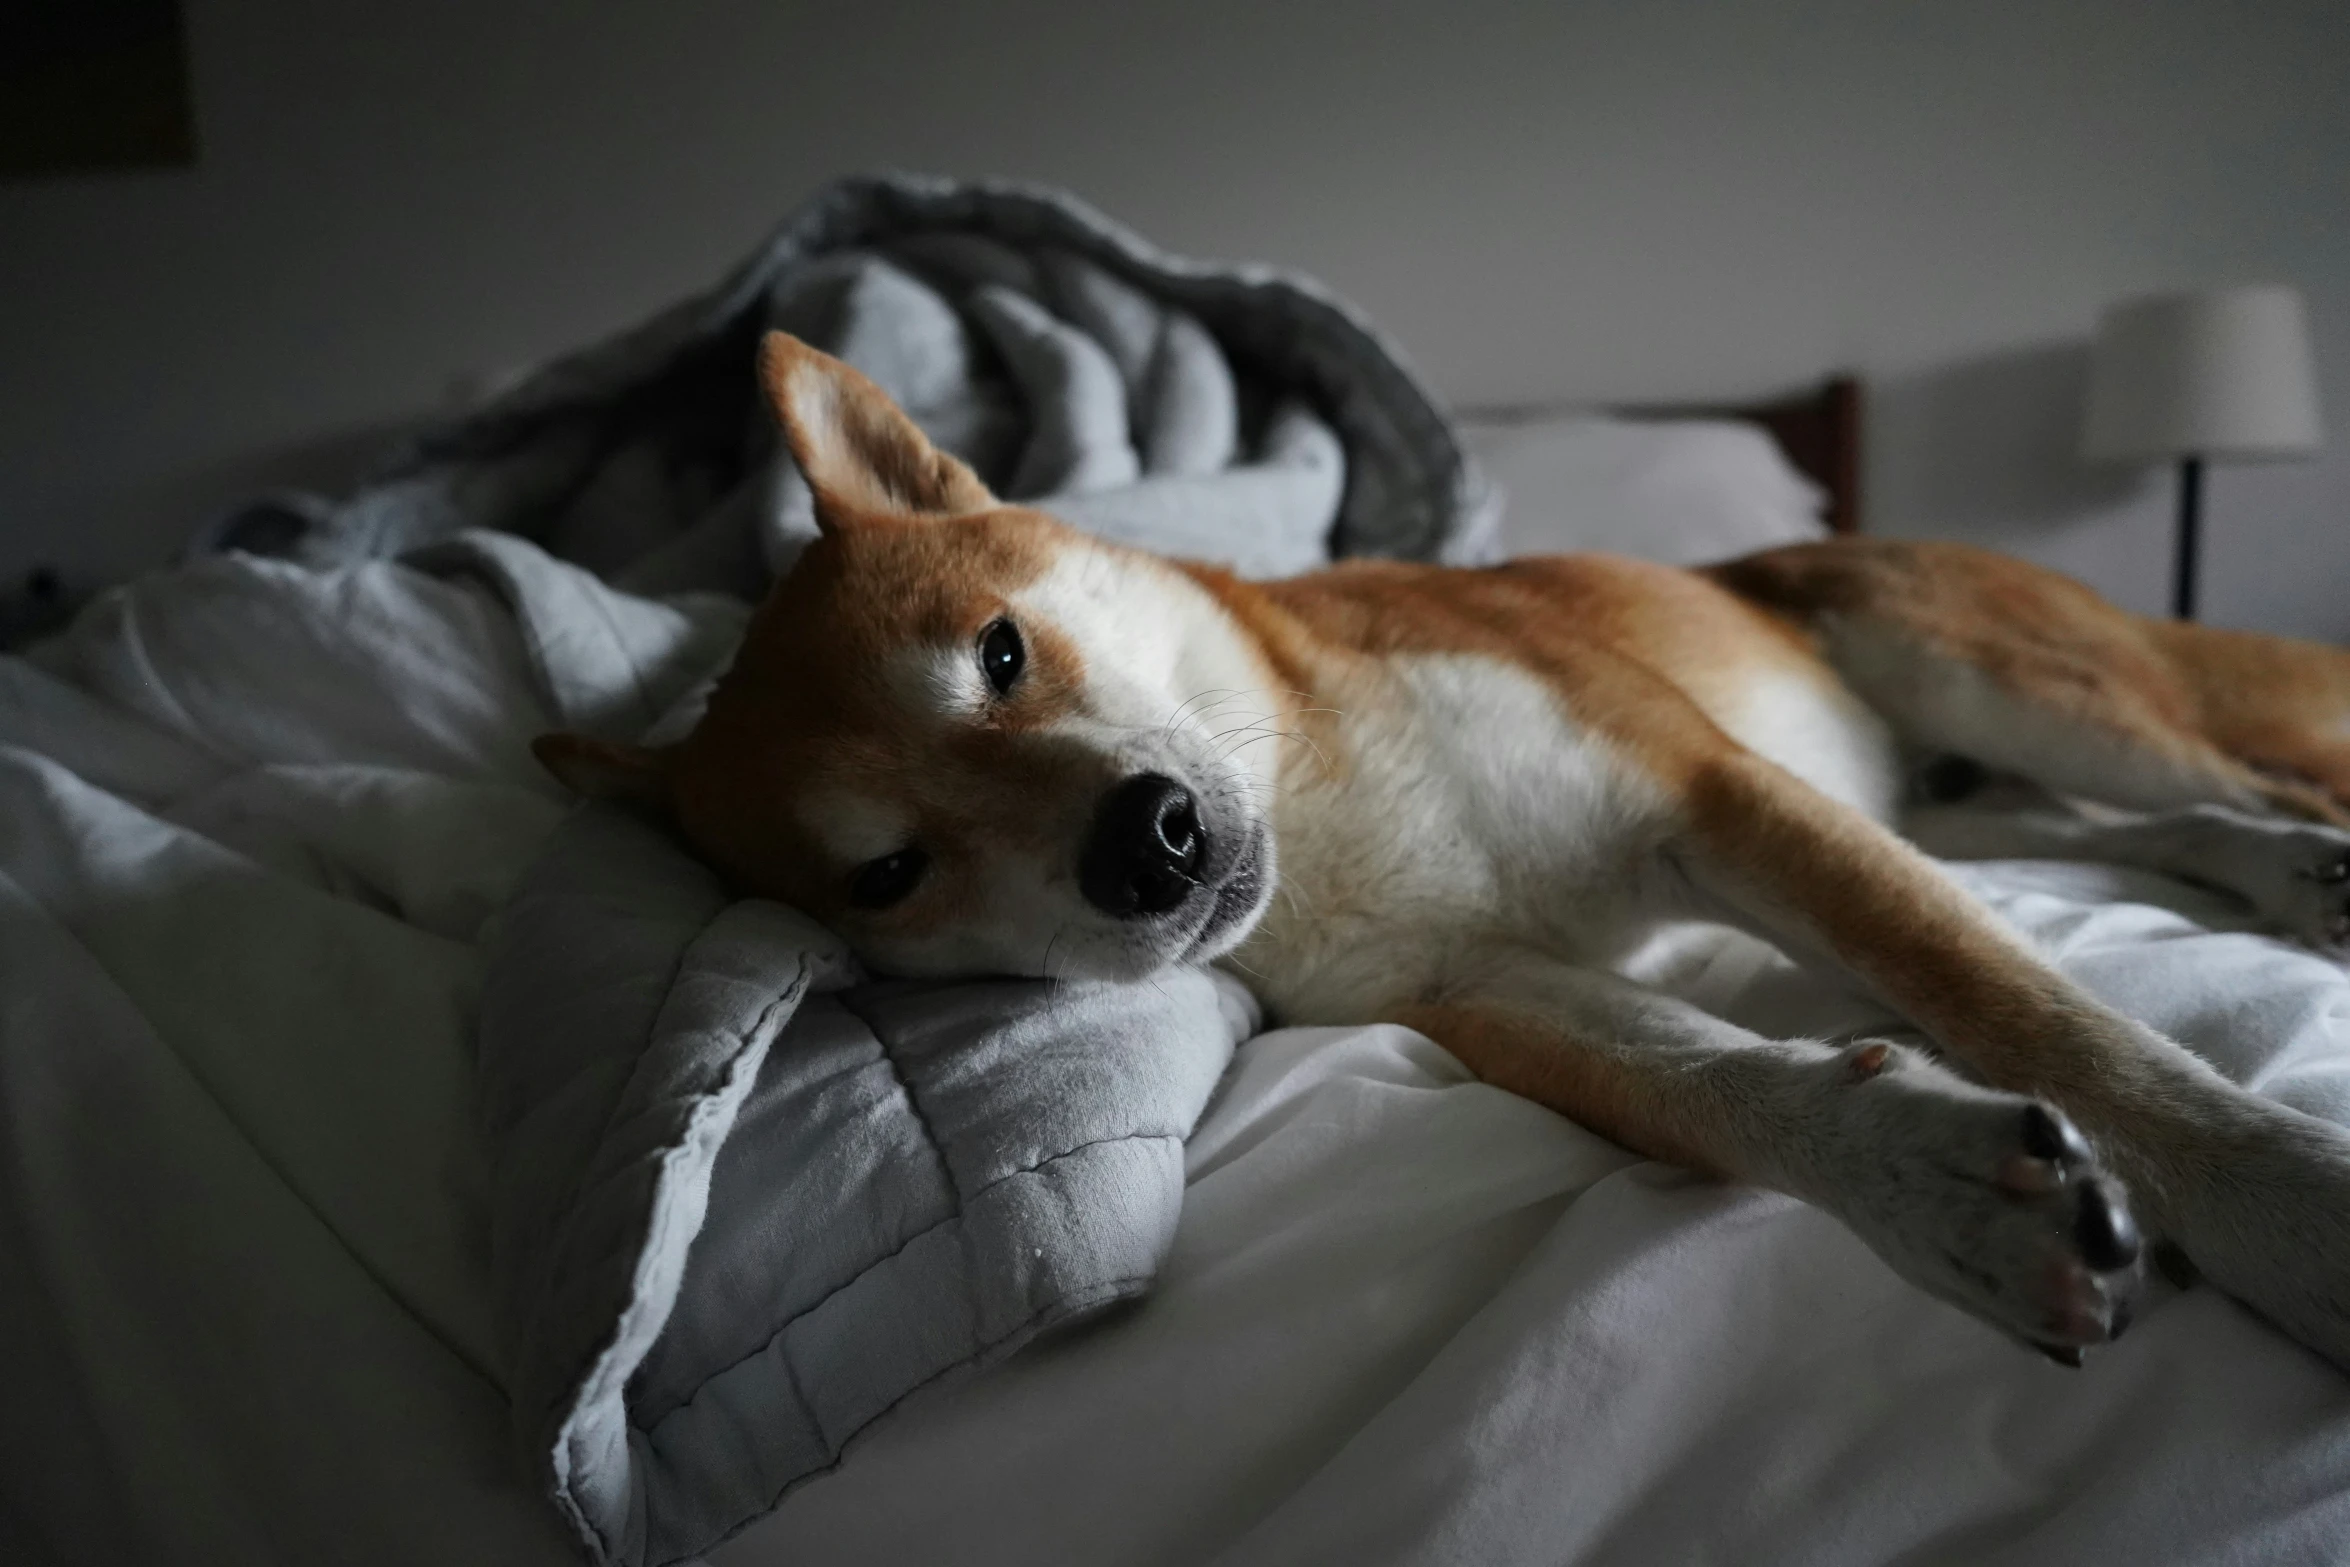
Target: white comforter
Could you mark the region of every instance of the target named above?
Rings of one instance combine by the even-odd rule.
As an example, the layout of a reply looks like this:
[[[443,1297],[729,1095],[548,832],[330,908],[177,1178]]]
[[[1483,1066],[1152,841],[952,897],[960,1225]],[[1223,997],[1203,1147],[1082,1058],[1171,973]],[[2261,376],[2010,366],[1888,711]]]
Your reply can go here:
[[[2075,1373],[2049,1366],[1898,1282],[1833,1222],[1790,1201],[1645,1166],[1541,1109],[1478,1085],[1416,1035],[1373,1029],[1271,1033],[1248,1045],[1192,1150],[1193,1185],[1175,1253],[1148,1304],[972,1381],[919,1398],[717,1557],[724,1563],[2299,1561],[2339,1556],[2350,1539],[2350,1383],[2207,1289],[2161,1299],[2128,1339]],[[383,564],[329,577],[232,560],[145,580],[34,661],[0,659],[0,1474],[0,1560],[560,1563],[570,1548],[511,1457],[486,1310],[481,1188],[469,1111],[470,1006],[480,978],[479,926],[562,808],[522,749],[550,711],[513,624],[489,592]],[[1969,874],[2081,978],[2272,1092],[2350,1119],[2350,988],[2334,967],[2225,927],[2225,913],[2154,877],[2010,865]],[[1857,1027],[1867,1010],[1737,941],[1705,938],[1658,952],[1652,967],[1691,995],[1772,1032]]]

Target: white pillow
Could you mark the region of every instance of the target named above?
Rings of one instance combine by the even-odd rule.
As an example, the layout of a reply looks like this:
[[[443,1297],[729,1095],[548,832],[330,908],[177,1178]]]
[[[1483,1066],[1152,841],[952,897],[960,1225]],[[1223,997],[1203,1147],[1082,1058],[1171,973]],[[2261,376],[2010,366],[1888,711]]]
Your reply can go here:
[[[1596,550],[1678,565],[1704,564],[1768,547],[1826,537],[1823,491],[1792,467],[1766,431],[1732,420],[1632,420],[1598,416],[1569,416],[1518,422],[1469,422],[1463,427],[1466,446],[1505,497],[1500,537],[1510,556]]]

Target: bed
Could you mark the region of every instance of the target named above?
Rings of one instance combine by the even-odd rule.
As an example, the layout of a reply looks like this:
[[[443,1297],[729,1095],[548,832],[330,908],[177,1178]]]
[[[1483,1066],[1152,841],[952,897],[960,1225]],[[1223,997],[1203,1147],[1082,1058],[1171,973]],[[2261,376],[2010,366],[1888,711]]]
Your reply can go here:
[[[483,574],[425,569],[431,555],[305,563],[227,549],[118,587],[55,639],[0,663],[0,1321],[8,1327],[0,1556],[10,1561],[574,1562],[579,1548],[514,1451],[493,1292],[473,1029],[500,910],[568,808],[526,751],[570,700]],[[1423,1037],[1374,1028],[1271,1030],[1244,1042],[1183,1151],[1184,1206],[1149,1295],[907,1399],[707,1556],[714,1563],[1153,1563],[2301,1561],[2333,1558],[2350,1534],[2350,1382],[2207,1288],[2165,1292],[2132,1335],[2076,1373],[2045,1364],[1904,1285],[1830,1219],[1787,1198],[1690,1179],[1477,1082]],[[2142,872],[1994,863],[1954,871],[2083,982],[2267,1092],[2350,1121],[2350,978],[2259,933],[2214,896]],[[1781,469],[1767,526],[1804,535],[1860,525],[1858,388],[1843,378],[1771,404],[1630,412],[1602,423],[1748,432],[1728,472],[1764,453]],[[1692,929],[1664,937],[1633,960],[1641,974],[1767,1034],[1833,1037],[1893,1022],[1745,938]],[[739,600],[646,588],[611,599],[723,645],[742,623]],[[1498,441],[1591,451],[1585,415],[1520,407],[1470,419]],[[1567,516],[1591,496],[1519,496]],[[1613,445],[1595,491],[1628,471]]]
[[[1418,1035],[1378,1029],[1274,1031],[1249,1042],[1191,1146],[1185,1225],[1149,1303],[910,1411],[711,1560],[723,1563],[954,1561],[989,1562],[2255,1562],[2335,1559],[2350,1534],[2350,1385],[2220,1296],[2162,1286],[2152,1319],[2079,1374],[2039,1362],[1904,1287],[1826,1216],[1779,1195],[1723,1187],[1633,1158],[1594,1135],[1479,1083]],[[1952,869],[2082,982],[2272,1094],[2350,1120],[2350,989],[2335,966],[2259,936],[2217,897],[2140,871],[2021,862]],[[1529,470],[1582,486],[1581,497],[1513,496],[1513,503],[1653,526],[1643,488],[1659,463],[1750,494],[1755,445],[1809,484],[1759,519],[1729,498],[1753,547],[1859,529],[1860,386],[1839,374],[1785,397],[1595,411],[1580,403],[1484,405],[1461,410],[1474,448],[1493,435],[1570,450]],[[1633,970],[1765,1034],[1838,1038],[1902,1026],[1741,936],[1683,931],[1633,960]],[[1701,523],[1694,538],[1634,541],[1652,559],[1701,559],[1724,535]],[[1747,427],[1726,465],[1716,447],[1724,423]]]

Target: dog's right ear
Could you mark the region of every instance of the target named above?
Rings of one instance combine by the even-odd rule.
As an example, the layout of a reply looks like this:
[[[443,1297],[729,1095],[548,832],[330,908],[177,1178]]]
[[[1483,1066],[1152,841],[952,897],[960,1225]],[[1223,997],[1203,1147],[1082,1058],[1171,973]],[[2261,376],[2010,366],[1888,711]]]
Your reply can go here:
[[[905,517],[957,517],[994,508],[999,502],[966,464],[937,448],[879,387],[852,367],[781,331],[770,331],[760,349],[761,381],[791,450],[814,495],[818,524],[833,533],[875,513]]]
[[[534,738],[530,747],[537,760],[562,784],[584,798],[666,807],[670,798],[668,752],[624,745],[571,733],[553,733]]]

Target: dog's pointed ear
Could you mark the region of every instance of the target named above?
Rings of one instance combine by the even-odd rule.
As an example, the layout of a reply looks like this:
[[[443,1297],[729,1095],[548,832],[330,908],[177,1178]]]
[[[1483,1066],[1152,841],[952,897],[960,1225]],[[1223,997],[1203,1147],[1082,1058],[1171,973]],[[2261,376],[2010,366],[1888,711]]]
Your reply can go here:
[[[935,446],[880,388],[852,367],[781,331],[770,331],[760,350],[761,381],[791,450],[814,495],[818,524],[829,532],[852,526],[861,515],[940,517],[965,515],[995,507],[997,500],[967,465]]]
[[[666,807],[670,799],[669,755],[666,751],[623,745],[573,733],[552,733],[537,737],[530,745],[535,758],[563,785],[584,798]]]

